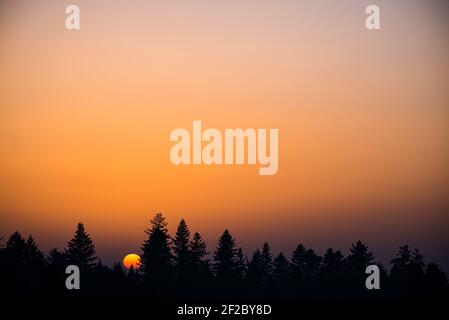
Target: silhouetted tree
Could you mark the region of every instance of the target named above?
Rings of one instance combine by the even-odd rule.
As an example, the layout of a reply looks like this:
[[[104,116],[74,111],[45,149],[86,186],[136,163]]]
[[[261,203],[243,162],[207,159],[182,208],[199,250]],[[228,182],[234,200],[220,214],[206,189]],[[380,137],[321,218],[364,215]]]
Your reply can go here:
[[[416,247],[413,252],[409,267],[409,278],[412,283],[412,289],[415,295],[419,295],[423,288],[424,277],[425,269],[424,257]]]
[[[49,282],[48,287],[54,293],[58,292],[62,292],[66,291],[64,278],[66,278],[65,269],[67,265],[66,258],[64,252],[59,251],[58,249],[54,248],[48,254],[46,258],[46,271],[48,282]]]
[[[266,241],[263,245],[261,256],[261,262],[263,273],[264,281],[271,277],[273,270],[273,260],[270,247],[268,243]]]
[[[240,277],[237,262],[237,252],[235,240],[231,235],[226,229],[218,241],[216,250],[214,253],[214,262],[213,266],[217,285],[216,286],[218,290],[225,294],[228,294],[234,290],[237,286],[238,281]]]
[[[360,241],[355,242],[357,243],[351,245],[349,257],[348,255],[347,260],[353,270],[355,271],[364,273],[367,266],[373,264],[374,258],[374,254],[369,250],[367,245],[364,244]]]
[[[321,269],[322,274],[325,275],[340,274],[343,272],[344,264],[344,257],[342,253],[338,250],[334,251],[332,248],[328,248],[326,252],[323,257]]]
[[[30,235],[26,241],[17,230],[10,237],[7,242],[5,247],[2,251],[2,263],[0,279],[3,287],[8,288],[11,292],[11,294],[22,294],[39,292],[44,282],[44,257],[31,235]]]
[[[144,231],[148,236],[148,238],[142,245],[141,269],[143,273],[145,282],[151,291],[157,293],[168,293],[172,284],[173,276],[172,255],[170,249],[170,236],[168,235],[167,224],[161,213],[157,213],[150,221],[150,227]]]
[[[198,267],[207,260],[205,260],[206,253],[207,255],[206,249],[206,245],[201,236],[198,232],[195,232],[189,246],[190,248],[191,259],[194,264]]]
[[[192,257],[190,253],[190,232],[186,223],[184,219],[182,219],[179,224],[176,233],[175,237],[173,241],[173,252],[174,268],[177,284],[178,289],[184,289],[188,284],[188,280],[192,274]]]
[[[254,253],[248,265],[248,268],[246,276],[246,281],[248,293],[252,296],[257,296],[261,295],[262,286],[263,282],[263,271],[264,273],[262,262],[261,253],[258,248]]]
[[[10,237],[7,242],[4,250],[7,257],[7,262],[14,265],[19,266],[25,264],[27,252],[27,247],[26,242],[18,231],[15,231]]]
[[[193,288],[193,293],[197,295],[206,295],[211,293],[212,287],[213,275],[210,266],[209,261],[206,257],[207,253],[206,249],[206,245],[201,236],[198,232],[195,232],[189,245],[190,249],[191,260],[192,267],[191,284]]]
[[[96,253],[95,246],[90,236],[85,230],[83,223],[78,223],[76,231],[73,239],[69,241],[65,250],[65,254],[68,264],[73,264],[78,266],[80,270],[87,271],[91,271],[96,264],[97,258]]]
[[[31,235],[27,239],[25,244],[26,248],[25,262],[27,270],[28,285],[30,289],[38,291],[42,285],[45,265],[44,255],[41,251]]]
[[[361,295],[362,293],[366,293],[365,284],[366,276],[365,271],[367,266],[374,263],[374,254],[369,250],[367,245],[363,244],[359,239],[355,244],[351,244],[350,253],[346,259],[346,269],[345,267],[346,276],[345,278],[347,282],[346,288],[353,295]]]
[[[404,246],[400,246],[395,258],[392,259],[391,262],[392,265],[391,272],[392,277],[396,277],[398,278],[402,277],[406,275],[408,270],[407,270],[409,265],[411,261],[411,252],[408,245],[402,245]]]
[[[273,258],[271,252],[270,246],[266,241],[263,245],[261,256],[262,276],[262,286],[265,294],[272,294],[275,288],[275,285],[273,277]]]
[[[66,264],[66,260],[64,252],[59,251],[56,247],[49,252],[46,259],[47,265],[54,267],[57,269],[62,269],[64,268]]]
[[[374,263],[374,254],[360,240],[353,244],[346,259],[339,250],[327,249],[322,259],[311,249],[307,249],[301,244],[293,251],[291,263],[281,252],[274,260],[268,243],[264,243],[262,250],[256,249],[249,262],[228,230],[224,231],[217,244],[211,264],[207,258],[206,244],[199,233],[194,233],[192,239],[185,220],[181,220],[171,244],[165,219],[161,214],[157,214],[150,220],[151,224],[145,231],[149,238],[142,245],[143,254],[140,268],[125,271],[119,262],[110,268],[97,259],[93,242],[80,222],[73,238],[63,253],[53,248],[45,258],[31,234],[26,240],[16,231],[8,239],[5,245],[0,247],[0,294],[24,297],[28,294],[74,296],[65,287],[65,267],[69,264],[77,264],[83,271],[83,290],[76,293],[81,297],[139,297],[148,289],[159,297],[169,294],[173,298],[175,293],[186,293],[188,297],[214,297],[237,298],[286,297],[294,299],[308,297],[331,298],[401,297],[440,299],[448,297],[449,291],[447,274],[435,263],[425,264],[424,257],[417,248],[411,251],[408,245],[401,246],[393,259],[390,275],[380,262],[376,263],[380,270],[382,290],[365,290],[366,267]]]
[[[404,245],[399,248],[396,257],[391,260],[392,266],[390,276],[393,288],[409,295],[417,295],[422,289],[424,278],[424,269],[425,265],[423,256],[416,248],[412,253],[410,250],[408,245]]]
[[[290,270],[290,263],[282,252],[274,259],[273,266],[274,266],[273,271],[273,276],[275,280],[278,294],[287,294],[289,276]]]
[[[344,257],[340,250],[335,251],[331,248],[329,248],[324,255],[323,258],[320,272],[321,284],[323,288],[327,294],[333,294],[336,292],[340,291],[343,286],[344,288],[345,276],[344,272],[345,262]]]
[[[246,275],[248,266],[248,262],[246,257],[243,253],[243,250],[240,246],[237,250],[236,257],[236,262],[237,276],[239,280],[243,280]]]
[[[3,251],[4,258],[3,261],[2,272],[0,276],[2,280],[2,287],[9,291],[13,295],[24,292],[27,288],[27,282],[26,275],[27,267],[25,263],[27,252],[27,247],[26,242],[18,231],[15,231],[9,238]]]
[[[317,276],[319,275],[319,270],[321,262],[321,258],[315,253],[313,249],[307,249],[300,243],[293,253],[291,263],[291,272],[292,284],[298,289],[294,291],[305,292],[310,291],[316,287]]]
[[[25,263],[29,264],[31,268],[36,268],[39,266],[43,266],[44,264],[44,256],[42,252],[40,250],[38,246],[31,235],[30,234],[28,238],[26,241],[26,259]]]

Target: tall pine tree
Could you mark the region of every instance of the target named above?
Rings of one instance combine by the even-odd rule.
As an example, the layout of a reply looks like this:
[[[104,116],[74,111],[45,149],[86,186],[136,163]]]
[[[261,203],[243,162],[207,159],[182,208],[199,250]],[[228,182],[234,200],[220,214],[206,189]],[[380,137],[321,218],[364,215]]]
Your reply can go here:
[[[198,296],[209,297],[211,292],[213,283],[213,275],[211,270],[209,261],[207,257],[206,245],[200,234],[197,231],[193,236],[189,246],[190,246],[191,262],[192,264],[193,274],[191,278],[191,281],[193,289],[193,294],[196,294]]]
[[[289,275],[290,269],[290,263],[282,252],[274,259],[273,266],[273,276],[276,283],[277,292],[280,293],[286,293],[288,286]]]
[[[350,253],[346,259],[346,264],[347,284],[346,288],[350,290],[355,295],[366,294],[366,289],[365,291],[364,285],[366,278],[365,270],[367,266],[374,263],[374,254],[369,250],[367,245],[363,244],[360,240],[353,244],[350,249]]]
[[[201,236],[198,232],[195,232],[193,236],[192,240],[189,245],[190,247],[190,251],[192,263],[197,267],[206,262],[205,257],[207,253],[206,250],[206,245]]]
[[[96,253],[95,246],[90,236],[86,231],[83,223],[78,223],[76,231],[73,239],[69,241],[65,250],[65,255],[68,263],[76,265],[83,271],[91,271],[96,264],[97,258]]]
[[[217,247],[214,253],[214,262],[213,266],[218,290],[225,294],[228,294],[236,288],[236,285],[240,279],[238,267],[237,262],[237,252],[235,240],[229,232],[226,229],[218,241]]]
[[[174,267],[177,283],[183,285],[189,277],[192,267],[190,249],[189,243],[190,241],[190,232],[186,223],[183,218],[179,223],[175,237],[173,241],[173,253]]]
[[[261,256],[261,263],[263,275],[263,280],[264,282],[268,282],[272,278],[273,268],[273,258],[271,252],[270,246],[266,241],[263,245]]]
[[[167,228],[167,223],[161,213],[157,213],[150,221],[150,227],[144,231],[148,235],[148,239],[142,244],[141,268],[147,288],[154,293],[161,293],[168,292],[172,284],[173,276],[172,254],[170,248],[170,237]]]

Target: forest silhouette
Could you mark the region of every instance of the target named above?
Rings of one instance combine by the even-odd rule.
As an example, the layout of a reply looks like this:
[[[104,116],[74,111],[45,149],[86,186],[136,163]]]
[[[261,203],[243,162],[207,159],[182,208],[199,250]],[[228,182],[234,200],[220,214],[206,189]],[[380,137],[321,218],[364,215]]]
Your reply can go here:
[[[207,252],[205,241],[198,232],[191,233],[184,219],[180,221],[175,236],[169,236],[166,219],[159,212],[151,220],[145,232],[147,236],[141,247],[141,263],[139,268],[126,270],[119,261],[110,267],[103,264],[96,254],[94,242],[81,222],[77,226],[74,237],[68,242],[64,251],[52,249],[46,256],[39,248],[32,236],[25,238],[17,231],[0,243],[0,278],[1,294],[10,297],[35,296],[104,298],[111,297],[125,298],[154,297],[163,299],[194,298],[218,299],[222,298],[263,299],[343,299],[424,298],[428,299],[447,297],[449,292],[447,275],[436,263],[424,263],[424,257],[417,248],[413,250],[407,245],[401,246],[391,261],[390,271],[378,263],[367,245],[358,240],[352,245],[346,257],[340,251],[329,247],[322,257],[312,249],[299,244],[289,258],[282,253],[274,257],[267,241],[248,258],[229,231],[225,230],[219,239],[213,252]],[[367,290],[365,286],[366,266],[376,263],[380,268],[381,290]],[[66,275],[65,268],[72,264],[77,265],[81,272],[81,290],[67,290],[65,286]]]

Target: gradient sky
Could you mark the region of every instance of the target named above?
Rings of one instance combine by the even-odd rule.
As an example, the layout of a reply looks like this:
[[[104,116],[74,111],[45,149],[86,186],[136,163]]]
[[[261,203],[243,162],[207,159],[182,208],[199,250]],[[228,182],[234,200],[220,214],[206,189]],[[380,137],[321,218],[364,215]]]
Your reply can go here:
[[[172,234],[180,218],[185,218],[192,230],[202,232],[211,251],[223,229],[228,227],[247,253],[269,240],[275,252],[291,250],[300,242],[321,252],[331,246],[346,250],[353,241],[362,239],[386,262],[400,244],[407,242],[422,249],[425,256],[449,267],[447,250],[449,219],[449,9],[442,1],[132,1],[14,1],[7,0],[0,3],[0,235],[7,236],[15,230],[33,234],[43,250],[63,246],[72,237],[77,221],[84,221],[104,262],[119,261],[127,253],[138,252],[149,220],[159,210],[166,215]],[[192,120],[201,120],[205,128],[279,128],[279,169],[276,176],[259,176],[257,166],[173,166],[169,160],[171,130],[182,127],[191,130]],[[381,7],[381,30],[374,32],[364,29],[365,8],[370,3]],[[65,30],[65,7],[75,2],[81,8],[81,31]]]

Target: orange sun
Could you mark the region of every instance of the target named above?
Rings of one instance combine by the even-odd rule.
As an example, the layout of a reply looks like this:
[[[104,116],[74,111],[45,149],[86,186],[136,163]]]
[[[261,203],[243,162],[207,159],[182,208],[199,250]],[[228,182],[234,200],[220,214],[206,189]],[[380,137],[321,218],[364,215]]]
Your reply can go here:
[[[129,269],[132,267],[134,268],[132,269],[137,269],[140,265],[141,259],[140,261],[140,256],[136,254],[129,254],[125,256],[123,260],[123,264],[125,267],[125,268]]]

